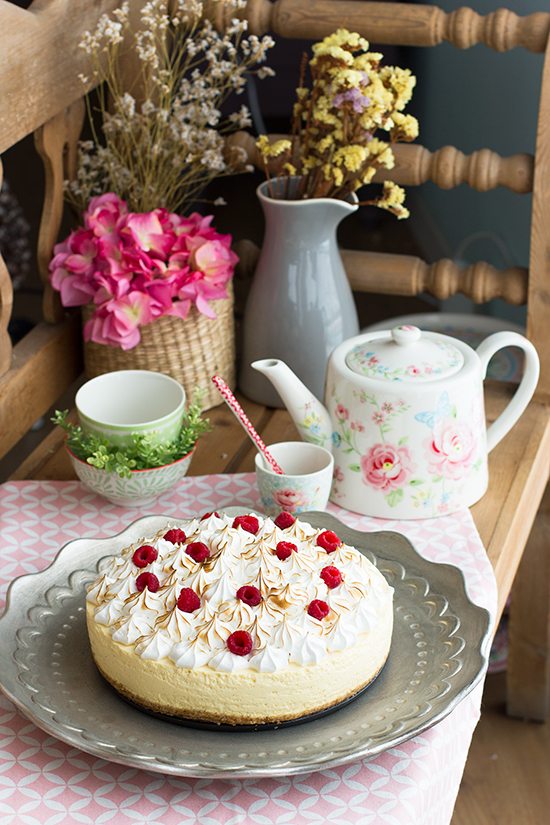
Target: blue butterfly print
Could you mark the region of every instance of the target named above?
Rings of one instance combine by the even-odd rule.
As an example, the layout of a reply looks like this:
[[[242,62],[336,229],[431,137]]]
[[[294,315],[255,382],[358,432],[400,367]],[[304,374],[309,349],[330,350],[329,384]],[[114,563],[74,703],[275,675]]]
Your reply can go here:
[[[432,411],[424,411],[416,414],[414,419],[427,425],[431,430],[439,419],[447,417],[452,414],[452,408],[449,399],[448,393],[445,391],[438,400],[436,410]]]

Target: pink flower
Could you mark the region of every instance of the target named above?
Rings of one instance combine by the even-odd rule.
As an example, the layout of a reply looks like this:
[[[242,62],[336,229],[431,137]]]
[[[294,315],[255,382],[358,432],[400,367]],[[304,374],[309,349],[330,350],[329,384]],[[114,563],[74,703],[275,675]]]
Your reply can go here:
[[[126,350],[135,347],[140,341],[139,327],[150,322],[153,318],[150,306],[150,299],[142,293],[132,292],[123,298],[116,301],[111,301],[99,308],[94,317],[85,324],[84,331],[84,339],[93,341],[100,344],[106,344],[117,345]]]
[[[424,443],[428,453],[429,470],[434,473],[455,480],[463,478],[468,472],[474,460],[478,445],[477,438],[470,426],[464,422],[458,422],[453,419],[439,419],[435,424],[431,437]]]
[[[338,482],[342,482],[344,479],[344,474],[341,468],[337,465],[336,465],[334,469],[334,479]]]
[[[91,301],[95,290],[92,284],[88,283],[85,279],[68,271],[58,260],[56,265],[52,268],[50,278],[53,288],[60,292],[61,299],[63,306],[68,307],[85,305]],[[56,256],[55,260],[60,256]]]
[[[84,223],[85,227],[93,231],[94,235],[98,238],[115,235],[117,224],[121,216],[127,214],[127,210],[126,203],[113,193],[108,193],[91,199],[87,209],[84,214]]]
[[[298,507],[303,506],[308,502],[304,494],[299,491],[288,489],[273,491],[273,498],[276,504],[287,511],[291,511]]]
[[[383,423],[385,419],[385,414],[379,411],[375,411],[372,415],[372,419],[374,423],[379,424]]]
[[[361,458],[360,463],[364,482],[383,491],[395,489],[402,485],[414,468],[411,455],[407,447],[403,446],[396,447],[389,444],[379,443],[371,447],[367,454]]]
[[[335,409],[335,414],[338,419],[342,421],[347,420],[349,416],[349,412],[347,408],[341,404],[338,404]]]
[[[65,245],[66,255],[64,265],[69,271],[79,275],[88,276],[92,274],[94,270],[94,260],[97,254],[98,248],[97,241],[92,232],[82,229],[78,229],[70,235]],[[64,245],[58,245],[54,251],[60,249]]]
[[[414,365],[409,365],[406,369],[407,374],[412,376],[416,376],[421,374],[421,369]]]
[[[174,244],[175,236],[171,231],[165,232],[158,215],[155,211],[148,213],[130,213],[123,218],[119,227],[121,236],[125,242],[136,252],[150,252],[152,257],[157,256],[164,259]]]
[[[148,213],[129,213],[125,203],[112,192],[91,200],[84,216],[84,227],[72,232],[64,242],[57,245],[49,268],[52,286],[60,292],[64,306],[95,304],[94,314],[85,327],[85,339],[129,349],[140,341],[139,327],[158,317],[169,315],[185,318],[193,305],[202,313],[211,318],[216,317],[211,302],[227,296],[227,283],[231,279],[238,258],[231,249],[231,236],[218,234],[211,225],[212,216],[201,216],[197,212],[185,218],[160,208]]]
[[[203,273],[204,279],[212,285],[223,287],[232,276],[234,268],[239,259],[227,243],[220,240],[205,240],[198,238],[193,241],[191,254],[189,262],[192,269]]]

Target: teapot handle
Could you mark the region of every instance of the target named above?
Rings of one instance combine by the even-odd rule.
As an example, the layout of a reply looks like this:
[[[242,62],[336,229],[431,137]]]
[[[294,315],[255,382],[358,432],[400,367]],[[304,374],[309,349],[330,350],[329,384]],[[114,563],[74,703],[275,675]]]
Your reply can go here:
[[[524,411],[534,393],[538,380],[540,367],[538,355],[535,348],[527,338],[515,332],[497,332],[486,338],[478,347],[476,352],[480,359],[483,380],[486,376],[487,368],[490,360],[497,351],[508,346],[516,346],[523,350],[525,357],[524,373],[521,381],[513,397],[501,414],[487,430],[487,451],[491,451],[509,431]]]

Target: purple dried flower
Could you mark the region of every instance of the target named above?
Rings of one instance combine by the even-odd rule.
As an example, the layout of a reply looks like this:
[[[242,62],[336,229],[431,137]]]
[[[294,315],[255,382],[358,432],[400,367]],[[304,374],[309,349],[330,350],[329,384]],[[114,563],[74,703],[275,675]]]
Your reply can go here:
[[[340,109],[347,101],[352,104],[353,111],[360,114],[369,106],[371,102],[370,98],[366,96],[357,88],[351,88],[334,96],[333,101],[333,106]]]

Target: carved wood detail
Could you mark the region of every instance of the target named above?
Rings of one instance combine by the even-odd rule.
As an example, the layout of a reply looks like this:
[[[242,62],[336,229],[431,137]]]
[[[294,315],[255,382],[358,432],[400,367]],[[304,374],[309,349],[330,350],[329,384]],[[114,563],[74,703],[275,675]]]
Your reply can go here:
[[[432,264],[428,264],[419,258],[411,256],[350,250],[342,250],[342,256],[348,277],[354,290],[379,293],[382,285],[384,294],[411,295],[427,292],[442,300],[458,293],[464,294],[478,304],[499,297],[514,305],[521,305],[527,300],[527,270],[518,267],[505,270],[498,270],[486,262],[479,262],[463,268],[448,259],[443,259]]]
[[[380,170],[375,177],[375,182],[389,179],[406,186],[417,185],[430,181],[444,189],[450,189],[465,183],[477,191],[483,192],[491,190],[499,186],[504,186],[517,193],[527,193],[532,190],[534,161],[533,155],[519,154],[504,158],[489,149],[482,149],[466,155],[453,146],[446,146],[432,153],[422,145],[398,144],[393,146],[396,163],[394,170]]]
[[[500,9],[483,16],[469,8],[461,8],[448,13],[434,5],[417,5],[386,2],[360,2],[356,0],[316,0],[314,10],[309,0],[249,0],[245,14],[250,23],[250,30],[258,36],[270,31],[279,36],[301,39],[317,39],[332,33],[337,27],[345,27],[358,32],[375,43],[412,46],[434,46],[446,41],[461,49],[469,48],[477,44],[483,44],[501,53],[519,46],[534,52],[543,52],[550,32],[550,13],[543,12],[520,16],[507,9]]]
[[[53,324],[60,321],[64,314],[58,293],[54,291],[50,285],[48,267],[61,225],[64,201],[63,184],[65,177],[73,177],[76,169],[77,143],[82,127],[85,110],[84,100],[81,98],[65,110],[52,118],[35,132],[35,144],[44,164],[45,178],[44,199],[38,239],[38,270],[44,287],[43,298],[43,319]]]
[[[8,331],[8,325],[11,318],[13,303],[13,289],[11,277],[4,261],[0,253],[0,376],[6,373],[9,369],[11,365],[12,351],[12,343]],[[1,158],[0,159],[0,189],[3,181],[3,168]]]
[[[526,303],[528,271],[520,267],[500,270],[485,262],[478,262],[466,267],[460,267],[450,260],[445,258],[430,265],[416,256],[342,249],[341,253],[345,269],[353,291],[379,293],[383,284],[383,294],[414,296],[423,292],[427,292],[442,300],[461,292],[476,303],[483,303],[497,297],[515,305]],[[259,249],[252,241],[239,241],[238,251],[241,257],[238,270],[238,278],[245,281],[251,278],[259,255]]]
[[[534,160],[530,154],[518,154],[504,158],[489,149],[482,149],[467,156],[455,147],[447,146],[433,152],[420,145],[412,144],[396,144],[392,146],[396,164],[393,170],[379,170],[375,176],[374,181],[392,180],[404,186],[414,186],[430,181],[444,189],[450,189],[464,183],[479,191],[487,191],[503,185],[516,193],[526,193],[532,191]],[[226,155],[228,159],[235,155],[236,147],[246,153],[241,164],[251,163],[263,170],[263,162],[255,145],[255,137],[245,132],[239,131],[226,139]],[[268,166],[276,175],[279,163],[275,161]],[[274,140],[288,136],[271,134],[270,138]]]

